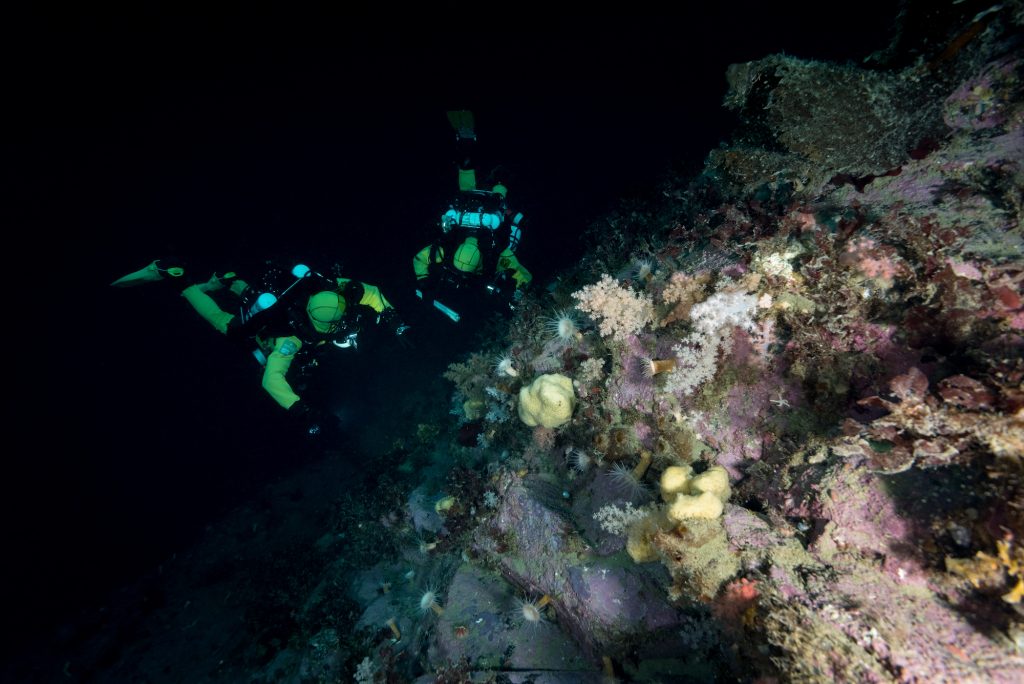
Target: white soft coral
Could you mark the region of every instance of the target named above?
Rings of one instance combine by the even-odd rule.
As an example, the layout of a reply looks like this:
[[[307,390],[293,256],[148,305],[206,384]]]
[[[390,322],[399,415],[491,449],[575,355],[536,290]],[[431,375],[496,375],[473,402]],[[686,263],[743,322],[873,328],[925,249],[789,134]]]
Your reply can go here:
[[[672,348],[677,355],[676,368],[669,373],[665,385],[665,391],[686,396],[713,377],[717,369],[718,353],[732,341],[732,331],[736,326],[751,332],[756,328],[753,315],[757,308],[757,296],[736,291],[730,292],[721,291],[691,308],[690,318],[694,325],[694,332]]]
[[[650,295],[638,293],[622,285],[609,275],[604,274],[598,282],[584,287],[571,295],[577,302],[576,307],[580,310],[586,312],[599,321],[599,329],[602,336],[624,341],[630,336],[638,332],[653,320],[654,310]]]
[[[754,324],[753,314],[757,307],[757,296],[737,291],[732,292],[717,292],[706,300],[692,307],[690,317],[698,331],[705,334],[710,334],[722,328],[735,326],[753,332]]]

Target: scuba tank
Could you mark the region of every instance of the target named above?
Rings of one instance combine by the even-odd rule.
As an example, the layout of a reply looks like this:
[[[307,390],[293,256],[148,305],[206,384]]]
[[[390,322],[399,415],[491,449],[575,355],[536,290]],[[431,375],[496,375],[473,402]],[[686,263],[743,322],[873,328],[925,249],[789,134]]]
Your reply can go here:
[[[257,287],[250,286],[242,295],[243,304],[239,315],[243,326],[248,326],[255,317],[273,307],[279,300],[283,298],[305,278],[312,274],[311,268],[303,264],[296,264],[291,271],[294,281],[282,289],[280,285],[280,269],[274,267],[263,274]]]
[[[442,231],[446,233],[456,227],[474,229],[495,230],[501,226],[502,217],[495,213],[491,213],[475,211],[465,211],[461,212],[452,207],[442,215],[441,224]]]
[[[440,225],[443,233],[447,233],[453,229],[460,228],[471,230],[485,230],[494,231],[501,227],[504,220],[505,207],[504,198],[499,193],[475,190],[461,192],[453,201],[442,215],[440,221]]]

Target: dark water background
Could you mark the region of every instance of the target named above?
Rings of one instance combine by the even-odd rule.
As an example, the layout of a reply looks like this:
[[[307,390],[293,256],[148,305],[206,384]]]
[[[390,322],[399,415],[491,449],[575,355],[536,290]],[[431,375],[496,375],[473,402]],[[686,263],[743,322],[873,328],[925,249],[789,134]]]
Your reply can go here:
[[[12,19],[8,86],[13,180],[10,232],[28,240],[29,251],[8,249],[13,304],[7,341],[11,388],[2,516],[8,649],[34,638],[65,614],[102,602],[104,594],[187,546],[205,525],[310,457],[284,427],[280,410],[263,395],[253,362],[226,347],[188,307],[161,291],[109,289],[109,281],[169,251],[215,266],[268,258],[340,260],[354,277],[377,283],[396,301],[407,295],[411,263],[437,205],[454,185],[446,109],[468,108],[476,111],[483,172],[498,162],[512,170],[511,198],[533,219],[519,254],[540,287],[581,256],[580,230],[624,196],[641,197],[666,169],[694,174],[708,151],[728,137],[734,123],[721,104],[727,65],[780,52],[817,59],[857,60],[886,45],[893,2],[845,7],[842,22],[829,17],[832,8],[782,10],[754,2],[694,10],[682,17],[525,17],[510,12],[501,26],[441,8],[423,21],[382,22],[288,11],[280,15],[224,10],[201,17],[151,9],[115,14],[57,11]],[[472,337],[428,327],[420,331],[416,351],[396,360],[384,376],[368,356],[338,377],[336,408],[354,431],[370,411],[386,411],[395,392],[416,392],[472,345]]]

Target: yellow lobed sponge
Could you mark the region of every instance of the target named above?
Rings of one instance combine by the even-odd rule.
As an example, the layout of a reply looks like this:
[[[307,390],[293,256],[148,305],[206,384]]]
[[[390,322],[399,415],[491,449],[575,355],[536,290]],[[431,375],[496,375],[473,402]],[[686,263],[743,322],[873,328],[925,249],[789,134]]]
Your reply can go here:
[[[538,377],[529,385],[522,388],[519,393],[518,414],[523,423],[531,427],[540,425],[549,428],[559,427],[569,421],[575,406],[575,396],[571,379],[559,374],[545,374]]]
[[[680,522],[688,518],[704,518],[711,519],[719,517],[724,512],[724,504],[731,495],[728,473],[722,466],[715,466],[700,474],[691,478],[692,470],[689,466],[671,466],[664,471],[661,481],[661,493],[663,500],[672,502],[666,514],[673,521]]]
[[[687,465],[683,466],[669,466],[663,471],[660,482],[661,498],[667,502],[673,500],[677,494],[681,493],[685,494],[689,492],[688,485],[693,472],[691,466]]]
[[[667,517],[676,522],[681,522],[688,518],[700,518],[711,519],[718,518],[724,510],[723,502],[711,492],[705,492],[698,495],[692,495],[679,494],[674,502],[667,511]]]
[[[689,493],[694,494],[699,494],[707,492],[713,494],[720,499],[723,503],[727,501],[731,494],[731,490],[727,471],[721,466],[714,466],[689,481]]]

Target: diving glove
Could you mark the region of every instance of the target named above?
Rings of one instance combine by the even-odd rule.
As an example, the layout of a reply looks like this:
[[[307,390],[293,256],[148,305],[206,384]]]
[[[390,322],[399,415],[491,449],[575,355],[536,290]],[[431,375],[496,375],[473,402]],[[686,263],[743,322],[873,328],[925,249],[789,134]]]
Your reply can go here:
[[[321,410],[315,409],[306,402],[300,399],[291,406],[288,410],[289,417],[293,419],[297,427],[305,437],[312,439],[321,439],[326,435],[335,433],[337,418],[331,414]]]

